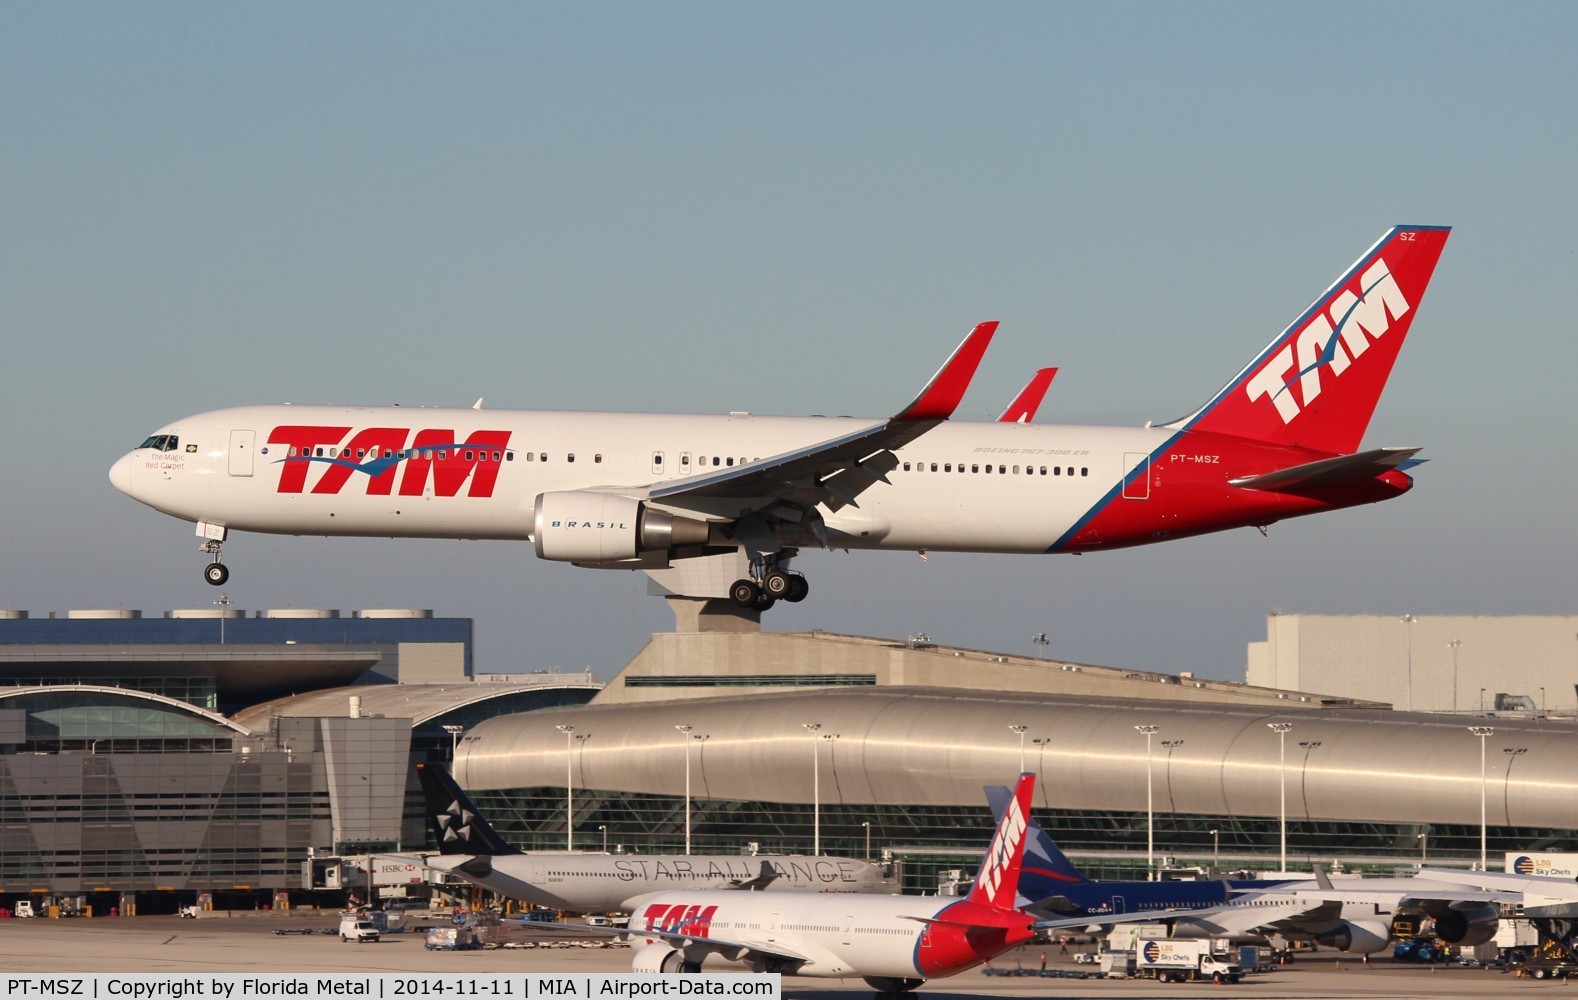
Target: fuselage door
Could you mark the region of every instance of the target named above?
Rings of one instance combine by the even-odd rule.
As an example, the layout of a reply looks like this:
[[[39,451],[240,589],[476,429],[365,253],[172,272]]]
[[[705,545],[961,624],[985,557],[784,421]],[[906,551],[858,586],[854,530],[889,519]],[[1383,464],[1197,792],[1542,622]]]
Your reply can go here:
[[[239,477],[251,477],[254,473],[254,454],[256,433],[252,430],[232,430],[230,434],[229,461],[229,475]]]
[[[1150,456],[1144,453],[1125,453],[1125,466],[1135,469],[1131,476],[1125,479],[1122,494],[1123,498],[1128,499],[1144,500],[1149,498],[1149,474]]]

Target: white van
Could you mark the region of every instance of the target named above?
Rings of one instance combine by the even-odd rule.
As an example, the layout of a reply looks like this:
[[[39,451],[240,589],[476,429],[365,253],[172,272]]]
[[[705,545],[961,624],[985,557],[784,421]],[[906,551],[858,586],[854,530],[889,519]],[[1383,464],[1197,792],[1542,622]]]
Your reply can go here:
[[[377,942],[380,938],[380,931],[374,922],[364,916],[352,914],[343,915],[339,928],[339,932],[342,942],[354,941],[359,942]]]
[[[31,918],[35,916],[34,909],[30,900],[22,900],[16,903],[14,910],[14,916],[18,918]]]

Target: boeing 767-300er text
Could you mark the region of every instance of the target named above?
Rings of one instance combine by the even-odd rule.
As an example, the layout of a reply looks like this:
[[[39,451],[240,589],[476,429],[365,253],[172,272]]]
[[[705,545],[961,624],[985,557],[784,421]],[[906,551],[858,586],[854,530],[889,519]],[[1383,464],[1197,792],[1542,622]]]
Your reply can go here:
[[[1141,427],[1042,425],[1015,421],[949,422],[998,324],[979,324],[913,401],[887,420],[501,410],[259,405],[209,412],[162,427],[114,465],[109,476],[119,490],[156,509],[194,523],[212,560],[204,575],[215,586],[228,580],[220,548],[231,530],[292,534],[531,540],[540,558],[594,568],[645,570],[675,593],[708,598],[727,595],[748,608],[804,599],[808,587],[788,566],[802,547],[1005,553],[1078,553],[1153,543],[1391,499],[1410,489],[1416,447],[1357,450],[1450,231],[1445,227],[1399,226],[1387,232],[1206,404],[1182,420]]]

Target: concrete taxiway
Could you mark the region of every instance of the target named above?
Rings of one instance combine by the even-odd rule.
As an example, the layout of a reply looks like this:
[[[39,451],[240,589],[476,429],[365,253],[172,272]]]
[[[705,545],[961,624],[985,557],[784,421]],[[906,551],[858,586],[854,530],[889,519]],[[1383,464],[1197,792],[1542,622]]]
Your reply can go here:
[[[395,934],[370,944],[342,943],[338,937],[319,933],[278,935],[273,931],[337,927],[337,915],[326,912],[228,918],[219,914],[194,921],[166,917],[0,920],[0,964],[11,973],[173,972],[520,973],[629,971],[631,952],[626,947],[505,949],[462,952],[427,951],[422,933]],[[933,997],[1119,998],[1161,996],[1180,998],[1412,998],[1493,997],[1569,991],[1564,984],[1519,979],[1507,972],[1457,967],[1430,968],[1394,963],[1388,958],[1367,963],[1323,951],[1270,973],[1251,976],[1237,986],[1163,985],[1148,981],[1109,981],[985,975],[980,969],[926,984],[920,992]],[[815,996],[816,1000],[868,999],[872,992],[857,980],[821,980],[784,977],[784,996]],[[1049,969],[1078,970],[1071,957],[1038,945],[993,962],[999,969],[1039,969],[1044,952]],[[515,927],[510,932],[515,942],[542,941],[543,935]]]

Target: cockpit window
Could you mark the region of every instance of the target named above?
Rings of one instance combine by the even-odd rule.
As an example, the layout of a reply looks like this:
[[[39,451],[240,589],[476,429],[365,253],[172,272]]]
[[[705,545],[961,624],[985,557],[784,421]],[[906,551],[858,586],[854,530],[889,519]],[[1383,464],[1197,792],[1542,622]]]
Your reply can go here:
[[[139,447],[143,449],[151,449],[164,452],[177,450],[179,442],[177,435],[153,435],[146,439]]]

